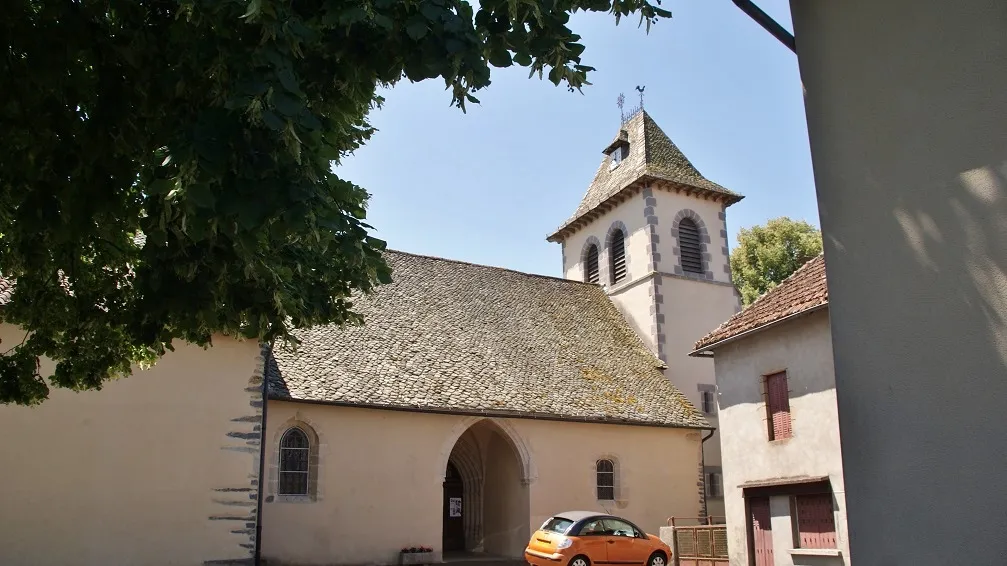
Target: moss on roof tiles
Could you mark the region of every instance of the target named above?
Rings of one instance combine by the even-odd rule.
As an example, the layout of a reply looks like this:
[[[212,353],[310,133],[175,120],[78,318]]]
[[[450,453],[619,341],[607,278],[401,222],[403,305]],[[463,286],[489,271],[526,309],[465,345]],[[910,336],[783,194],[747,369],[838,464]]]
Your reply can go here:
[[[483,413],[666,426],[705,427],[709,424],[658,368],[662,364],[647,348],[599,286],[400,252],[386,252],[394,281],[355,301],[355,309],[364,316],[364,326],[320,326],[297,332],[302,342],[296,352],[277,346],[266,365],[271,398],[327,403],[465,413]]]

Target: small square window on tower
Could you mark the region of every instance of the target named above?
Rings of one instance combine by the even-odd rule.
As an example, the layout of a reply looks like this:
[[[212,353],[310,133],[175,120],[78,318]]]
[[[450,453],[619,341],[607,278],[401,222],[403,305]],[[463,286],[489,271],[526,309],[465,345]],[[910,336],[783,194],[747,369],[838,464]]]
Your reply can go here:
[[[619,165],[629,154],[629,147],[628,143],[621,143],[613,148],[609,154],[610,158],[610,169],[613,169]]]

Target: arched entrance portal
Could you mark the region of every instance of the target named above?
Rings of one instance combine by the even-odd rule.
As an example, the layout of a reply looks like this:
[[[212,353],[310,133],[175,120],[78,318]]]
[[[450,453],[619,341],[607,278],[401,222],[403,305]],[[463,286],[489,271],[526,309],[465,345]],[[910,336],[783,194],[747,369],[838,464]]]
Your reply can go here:
[[[446,465],[444,489],[443,547],[444,553],[461,552],[483,553],[495,556],[521,558],[529,536],[529,498],[526,457],[510,433],[488,418],[475,423],[459,436],[452,449]]]

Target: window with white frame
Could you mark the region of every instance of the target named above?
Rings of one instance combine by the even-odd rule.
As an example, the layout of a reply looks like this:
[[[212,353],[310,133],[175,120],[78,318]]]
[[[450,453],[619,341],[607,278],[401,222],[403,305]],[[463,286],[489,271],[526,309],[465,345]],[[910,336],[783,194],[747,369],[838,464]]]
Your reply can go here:
[[[611,501],[615,500],[615,465],[613,461],[609,459],[599,459],[596,463],[596,496],[599,501]]]
[[[279,477],[277,495],[309,495],[309,451],[310,447],[307,434],[299,428],[294,427],[287,430],[281,437],[279,451]]]

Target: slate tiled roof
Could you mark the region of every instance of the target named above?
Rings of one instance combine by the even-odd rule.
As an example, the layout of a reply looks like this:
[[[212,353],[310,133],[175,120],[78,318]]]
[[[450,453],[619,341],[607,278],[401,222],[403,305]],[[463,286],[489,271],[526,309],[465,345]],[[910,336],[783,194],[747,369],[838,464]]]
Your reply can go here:
[[[629,155],[615,169],[611,169],[609,159],[604,157],[593,180],[573,215],[557,229],[549,239],[554,241],[562,239],[562,232],[606,201],[632,186],[637,181],[655,179],[723,195],[729,204],[742,199],[743,197],[705,178],[644,110],[640,110],[624,123],[615,139],[605,150],[611,149],[622,141],[628,142],[630,147]]]
[[[14,289],[14,283],[10,280],[7,279],[0,276],[0,305],[3,305],[9,302]]]
[[[660,371],[661,362],[647,349],[600,287],[578,282],[399,252],[386,252],[394,281],[355,301],[354,310],[364,316],[364,326],[318,326],[297,333],[302,342],[295,352],[277,345],[266,365],[271,398],[359,406],[507,416],[524,416],[684,427],[709,426],[702,416]]]
[[[828,292],[825,267],[824,255],[820,254],[802,266],[780,284],[763,295],[745,309],[733,316],[695,344],[696,351],[707,349],[716,344],[745,332],[771,324],[789,316],[795,315],[828,304]]]

